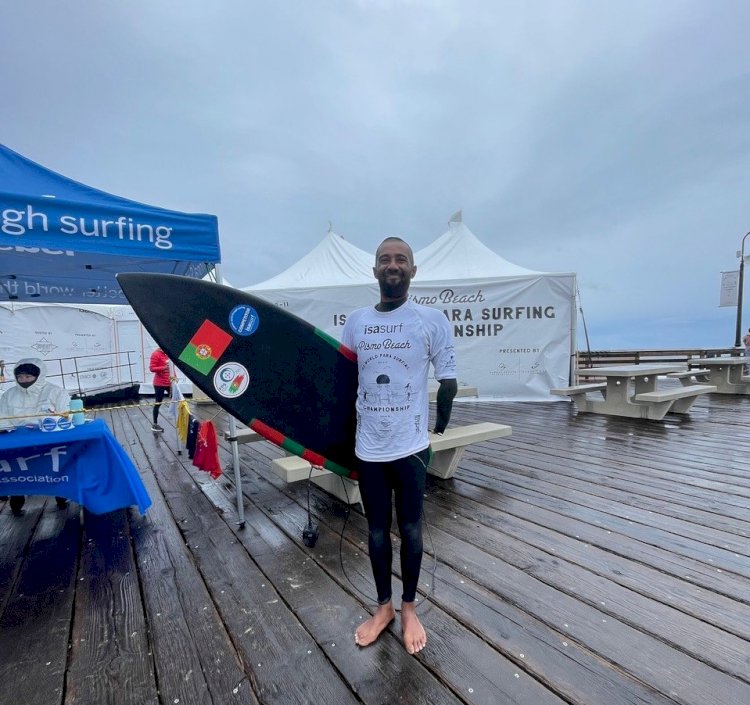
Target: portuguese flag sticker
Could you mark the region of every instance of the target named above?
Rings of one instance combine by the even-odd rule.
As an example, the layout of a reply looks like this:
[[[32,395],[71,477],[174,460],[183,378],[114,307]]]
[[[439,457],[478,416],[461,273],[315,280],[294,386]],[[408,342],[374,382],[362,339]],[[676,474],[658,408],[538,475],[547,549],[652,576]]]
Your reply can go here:
[[[230,335],[209,320],[204,321],[180,355],[179,360],[206,375],[210,372],[228,346],[232,339]]]

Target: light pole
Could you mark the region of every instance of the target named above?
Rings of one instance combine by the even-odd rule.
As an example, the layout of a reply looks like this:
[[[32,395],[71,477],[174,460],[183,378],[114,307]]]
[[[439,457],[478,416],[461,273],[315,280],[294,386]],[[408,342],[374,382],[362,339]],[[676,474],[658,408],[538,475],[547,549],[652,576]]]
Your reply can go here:
[[[741,346],[742,311],[743,297],[744,263],[744,247],[745,241],[750,234],[748,231],[744,236],[741,243],[738,285],[737,315],[736,322],[736,331],[734,347],[739,349]]]

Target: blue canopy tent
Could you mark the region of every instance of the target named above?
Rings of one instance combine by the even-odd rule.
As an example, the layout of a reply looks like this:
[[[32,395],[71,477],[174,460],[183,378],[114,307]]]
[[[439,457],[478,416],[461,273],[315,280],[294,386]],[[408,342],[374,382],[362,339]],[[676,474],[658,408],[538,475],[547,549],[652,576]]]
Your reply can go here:
[[[82,184],[49,170],[0,144],[0,301],[21,301],[52,303],[128,304],[115,279],[116,273],[137,271],[170,273],[203,278],[220,260],[217,217],[211,215],[182,213],[139,203]]]
[[[30,302],[40,304],[86,304],[123,305],[128,303],[114,276],[120,272],[163,272],[203,278],[218,266],[220,254],[216,216],[187,214],[146,205],[87,186],[52,171],[0,144],[0,303]],[[86,398],[138,394],[138,388],[131,376],[126,384],[108,382],[104,387],[86,386]],[[59,361],[61,375],[69,371],[69,359]],[[59,328],[66,326],[66,315],[59,315]],[[73,359],[79,390],[78,361]]]
[[[181,213],[136,202],[84,185],[45,168],[0,144],[0,301],[51,303],[128,304],[115,278],[118,272],[161,272],[201,278],[215,270],[220,262],[220,252],[217,217],[210,215]],[[235,440],[233,452],[239,522],[244,525],[238,448]],[[236,436],[234,419],[229,417],[231,435]]]

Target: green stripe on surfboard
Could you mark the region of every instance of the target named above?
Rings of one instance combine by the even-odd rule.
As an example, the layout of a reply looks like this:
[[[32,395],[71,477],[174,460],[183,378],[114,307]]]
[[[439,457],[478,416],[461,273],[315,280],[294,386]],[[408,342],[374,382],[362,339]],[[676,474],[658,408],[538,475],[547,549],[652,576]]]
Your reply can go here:
[[[288,452],[303,458],[305,453],[308,449],[287,437],[285,437],[281,447]],[[326,458],[323,466],[324,468],[337,474],[346,477],[350,476],[350,471],[342,466]]]
[[[315,334],[327,342],[333,347],[338,350],[341,348],[341,343],[332,336],[321,330],[315,327]]]
[[[326,469],[344,477],[349,477],[351,473],[347,469],[331,460],[326,460],[324,466]]]

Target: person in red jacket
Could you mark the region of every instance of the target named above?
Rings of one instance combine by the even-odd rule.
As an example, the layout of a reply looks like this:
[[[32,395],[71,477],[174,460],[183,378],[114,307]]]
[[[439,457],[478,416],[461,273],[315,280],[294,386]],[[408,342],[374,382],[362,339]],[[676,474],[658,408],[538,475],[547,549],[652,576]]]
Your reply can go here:
[[[161,404],[165,396],[171,394],[171,386],[172,376],[170,373],[170,361],[166,354],[161,348],[157,347],[153,352],[150,359],[149,370],[154,373],[153,382],[155,397],[155,404],[153,408],[153,418],[152,431],[157,432],[163,432],[164,429],[158,424],[158,417]]]

